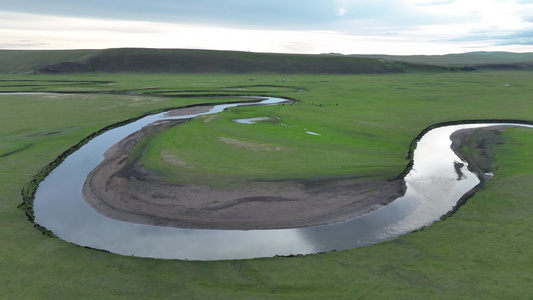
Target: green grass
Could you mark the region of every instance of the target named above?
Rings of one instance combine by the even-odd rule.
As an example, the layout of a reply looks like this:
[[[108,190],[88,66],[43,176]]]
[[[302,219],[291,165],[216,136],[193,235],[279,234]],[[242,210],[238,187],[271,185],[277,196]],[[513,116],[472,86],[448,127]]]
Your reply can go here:
[[[237,181],[262,179],[267,180],[316,178],[347,176],[373,177],[377,179],[392,178],[399,175],[408,163],[405,159],[410,142],[422,129],[435,123],[464,119],[528,118],[528,94],[531,90],[522,79],[504,78],[513,81],[513,87],[506,87],[496,75],[519,76],[530,73],[485,73],[481,76],[470,76],[463,73],[451,76],[447,74],[359,76],[329,76],[328,82],[321,82],[305,76],[289,77],[290,84],[301,86],[305,91],[294,94],[300,102],[289,105],[278,106],[233,108],[215,118],[202,117],[163,133],[146,145],[140,161],[144,166],[163,175],[166,179],[179,183],[220,183],[220,178]],[[281,119],[279,123],[268,122],[250,125],[238,124],[232,121],[239,118],[274,116]],[[318,132],[321,136],[311,135],[306,131]],[[342,91],[339,95],[332,94],[337,90]],[[349,94],[344,89],[352,89]]]
[[[405,165],[405,149],[400,146],[402,141],[387,133],[392,124],[374,129],[375,132],[367,132],[359,128],[355,130],[345,129],[351,122],[350,118],[332,117],[340,114],[341,108],[329,109],[320,107],[286,106],[278,107],[236,108],[215,118],[202,117],[165,132],[153,139],[151,143],[144,146],[148,149],[142,158],[142,162],[146,167],[166,174],[166,178],[177,182],[206,181],[215,182],[221,178],[241,180],[253,180],[257,179],[270,180],[316,178],[347,176],[370,176],[380,178],[390,178],[399,174]],[[274,115],[282,120],[278,123],[269,122],[250,125],[236,124],[233,119]],[[168,156],[179,159],[184,166],[180,167],[168,162]],[[320,136],[308,134],[307,131],[320,133]]]
[[[155,110],[220,99],[167,98],[118,95],[91,95],[74,96],[0,96],[0,235],[0,299],[173,299],[177,298],[194,299],[325,299],[528,299],[533,293],[532,259],[533,237],[529,232],[533,225],[530,181],[533,177],[533,132],[523,129],[510,129],[501,135],[506,144],[496,146],[495,155],[499,168],[494,178],[452,217],[432,225],[424,230],[389,242],[354,250],[292,258],[269,258],[237,261],[195,262],[128,257],[91,250],[41,235],[17,208],[21,201],[20,190],[38,170],[65,150],[93,132],[110,124]],[[220,124],[219,133],[242,139],[251,137],[230,121],[236,117],[276,115],[298,132],[304,129],[325,134],[321,136],[301,135],[302,143],[312,138],[330,139],[317,145],[323,147],[362,145],[363,149],[384,151],[387,163],[370,172],[387,175],[401,173],[410,142],[425,127],[438,122],[466,119],[531,119],[533,89],[530,72],[484,72],[358,76],[303,75],[287,77],[287,85],[306,88],[304,92],[271,91],[270,95],[291,97],[302,101],[297,105],[236,109],[208,123],[192,122],[183,130],[201,130],[203,124]],[[199,90],[248,85],[275,84],[281,75],[250,74],[242,75],[94,75],[80,76],[1,76],[0,79],[112,81],[116,84],[68,85],[52,82],[18,90],[100,91]],[[281,144],[298,133],[279,133],[282,128],[274,124],[250,125],[260,143],[274,143],[277,135],[281,134]],[[359,154],[362,164],[370,164],[373,153]],[[207,139],[207,147],[219,147]],[[167,134],[185,134],[176,131]]]

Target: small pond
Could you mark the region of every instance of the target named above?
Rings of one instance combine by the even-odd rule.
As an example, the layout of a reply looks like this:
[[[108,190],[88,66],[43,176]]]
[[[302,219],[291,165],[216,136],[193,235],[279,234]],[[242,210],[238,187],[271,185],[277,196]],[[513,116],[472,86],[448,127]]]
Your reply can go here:
[[[80,245],[126,255],[171,259],[206,260],[242,259],[280,255],[307,254],[361,247],[392,239],[433,223],[452,208],[460,197],[479,183],[479,179],[468,171],[466,161],[460,170],[464,175],[459,181],[454,163],[461,161],[450,148],[450,136],[454,131],[464,128],[487,126],[496,124],[461,125],[442,127],[430,131],[420,140],[414,155],[414,168],[405,178],[407,193],[390,204],[358,218],[339,224],[292,229],[266,230],[220,230],[186,229],[129,223],[108,218],[98,213],[84,201],[81,190],[88,173],[102,162],[104,152],[121,139],[151,123],[167,119],[191,118],[197,115],[171,117],[162,113],[143,118],[132,123],[105,132],[66,158],[40,185],[35,196],[34,207],[36,223],[54,232],[59,238]],[[198,115],[218,113],[229,107],[244,105],[269,105],[283,103],[284,99],[270,98],[254,104],[232,104],[218,105],[209,112]]]

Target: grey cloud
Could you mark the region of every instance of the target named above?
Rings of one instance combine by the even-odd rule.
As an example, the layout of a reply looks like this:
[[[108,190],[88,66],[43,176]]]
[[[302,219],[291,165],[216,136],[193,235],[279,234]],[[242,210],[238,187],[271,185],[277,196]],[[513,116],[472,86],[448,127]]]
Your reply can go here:
[[[10,43],[0,43],[0,49],[12,49],[27,48],[31,48],[47,46],[47,44],[30,40],[18,40]]]
[[[1,6],[2,10],[62,16],[152,21],[179,23],[200,23],[216,25],[242,25],[271,27],[294,26],[292,27],[311,26],[315,24],[326,24],[336,19],[337,6],[335,1],[304,0],[300,1],[262,0],[253,1],[245,0],[226,0],[222,1],[210,0],[179,1],[165,0],[119,0],[113,1],[105,0],[82,1],[78,0],[68,1],[54,0],[44,1],[36,0],[32,1],[26,0],[7,2]]]
[[[533,45],[533,28],[527,28],[527,29],[512,31],[504,30],[506,31],[498,30],[479,30],[473,31],[468,35],[446,40],[448,41],[457,42],[480,41],[484,41],[489,42],[494,45],[500,46],[517,45]]]
[[[382,28],[384,32],[394,32],[413,28],[421,26],[433,25],[462,24],[470,23],[481,17],[472,14],[466,11],[462,12],[458,11],[453,15],[445,13],[439,10],[439,6],[453,3],[457,0],[434,1],[429,3],[421,4],[412,4],[402,0],[367,0],[365,1],[354,1],[346,7],[346,13],[344,16],[348,22],[351,21],[356,24],[363,20],[367,21],[376,28]]]
[[[495,43],[496,46],[501,46],[520,45],[533,45],[533,38],[524,38],[522,39],[507,40],[505,41]]]
[[[522,17],[521,20],[525,22],[529,22],[533,23],[533,16],[532,14],[528,14],[528,15]]]
[[[451,4],[457,1],[455,0],[445,0],[443,1],[436,1],[428,3],[422,3],[416,5],[418,6],[437,6]]]
[[[415,5],[411,5],[399,0],[365,0],[353,1],[319,0],[295,0],[291,1],[281,0],[180,0],[116,0],[112,1],[108,0],[73,0],[69,1],[61,0],[30,0],[8,1],[1,0],[2,4],[0,10],[62,16],[163,22],[176,23],[190,23],[255,29],[260,28],[320,30],[333,30],[354,31],[348,24],[360,25],[360,22],[366,22],[383,27],[388,31],[422,25],[457,22],[467,17],[459,15],[452,17],[439,15],[437,11],[432,14]],[[449,3],[449,0],[429,3],[435,5]],[[337,14],[340,7],[346,12],[341,15]]]

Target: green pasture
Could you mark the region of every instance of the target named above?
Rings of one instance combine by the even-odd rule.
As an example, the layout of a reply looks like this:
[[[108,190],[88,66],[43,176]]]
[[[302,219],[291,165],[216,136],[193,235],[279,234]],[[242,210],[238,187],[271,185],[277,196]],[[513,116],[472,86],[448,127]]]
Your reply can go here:
[[[140,147],[140,161],[145,167],[162,175],[168,180],[180,183],[220,184],[220,179],[240,181],[245,180],[272,180],[317,178],[351,176],[388,179],[398,176],[406,166],[406,157],[410,142],[422,129],[435,123],[457,120],[507,118],[528,119],[529,98],[527,83],[517,79],[495,76],[486,72],[481,80],[468,80],[474,77],[458,73],[452,76],[429,74],[422,75],[338,76],[328,76],[326,81],[304,76],[290,77],[287,84],[301,86],[300,92],[288,94],[301,101],[290,105],[232,108],[216,117],[204,116],[165,132]],[[237,124],[235,120],[256,117],[268,117],[279,120],[252,124]],[[251,86],[248,90],[252,91],[257,87]],[[504,80],[513,80],[512,84]]]
[[[390,178],[403,172],[410,143],[424,128],[439,122],[479,119],[512,119],[532,121],[533,100],[532,72],[414,73],[391,75],[284,75],[262,74],[227,75],[169,75],[123,74],[0,76],[0,91],[53,91],[67,93],[59,95],[0,95],[0,243],[0,299],[325,299],[530,299],[533,294],[533,253],[531,182],[533,178],[533,131],[525,129],[510,129],[500,134],[504,144],[496,145],[495,154],[498,169],[494,178],[451,218],[395,240],[363,248],[301,257],[206,262],[152,259],[122,256],[84,248],[42,235],[17,207],[22,201],[20,190],[38,170],[91,133],[114,123],[164,109],[196,104],[241,100],[236,96],[247,95],[279,96],[299,100],[292,105],[234,108],[211,119],[199,118],[155,137],[144,150],[143,159],[154,159],[152,168],[165,171],[160,154],[163,149],[195,166],[199,177],[211,172],[237,178],[246,170],[252,176],[264,178],[299,178],[307,176],[357,176]],[[233,119],[276,115],[285,126],[276,122],[247,125],[233,123]],[[272,154],[263,146],[256,150],[221,141],[220,137],[241,141],[245,145],[271,145],[283,149]],[[284,169],[282,163],[251,167],[253,157],[262,162],[271,159],[294,164]],[[216,153],[225,158],[222,164],[214,163]],[[166,171],[172,176],[180,172],[172,168]],[[321,136],[309,135],[306,131],[317,132]],[[225,94],[229,99],[212,98]]]

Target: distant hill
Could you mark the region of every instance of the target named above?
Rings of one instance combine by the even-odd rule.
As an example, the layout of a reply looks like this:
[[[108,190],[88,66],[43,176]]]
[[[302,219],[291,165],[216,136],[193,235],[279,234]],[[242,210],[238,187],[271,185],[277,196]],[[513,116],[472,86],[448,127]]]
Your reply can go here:
[[[41,67],[63,61],[78,59],[86,55],[90,55],[96,53],[96,50],[62,50],[58,51],[54,50],[38,50],[34,51],[14,50],[0,50],[0,73],[22,74],[33,73],[37,71]]]
[[[104,73],[249,73],[253,72],[294,74],[298,73],[321,74],[373,74],[430,71],[471,70],[490,67],[515,69],[526,68],[533,68],[533,53],[521,54],[500,52],[494,53],[472,53],[438,56],[399,56],[377,55],[343,55],[339,54],[311,55],[260,53],[228,51],[171,49],[121,48],[117,49],[91,50],[0,50],[0,73],[8,74],[62,74],[99,72]]]
[[[349,55],[352,57],[369,58],[386,59],[417,64],[422,64],[446,66],[455,67],[474,66],[490,68],[492,66],[502,66],[507,65],[509,69],[514,66],[518,69],[520,65],[525,66],[529,66],[533,65],[533,53],[522,53],[500,52],[470,52],[466,53],[441,55],[419,55],[403,56],[381,55]]]
[[[338,56],[305,55],[287,54],[259,53],[232,51],[192,50],[178,49],[162,49],[122,48],[120,49],[90,50],[58,50],[54,51],[28,50],[0,50],[0,73],[51,73],[58,74],[100,72],[109,73],[139,72],[148,73],[247,73],[254,72],[277,73],[346,74],[366,74],[395,73],[413,70],[436,70],[441,68],[431,66],[415,64],[384,59]]]

